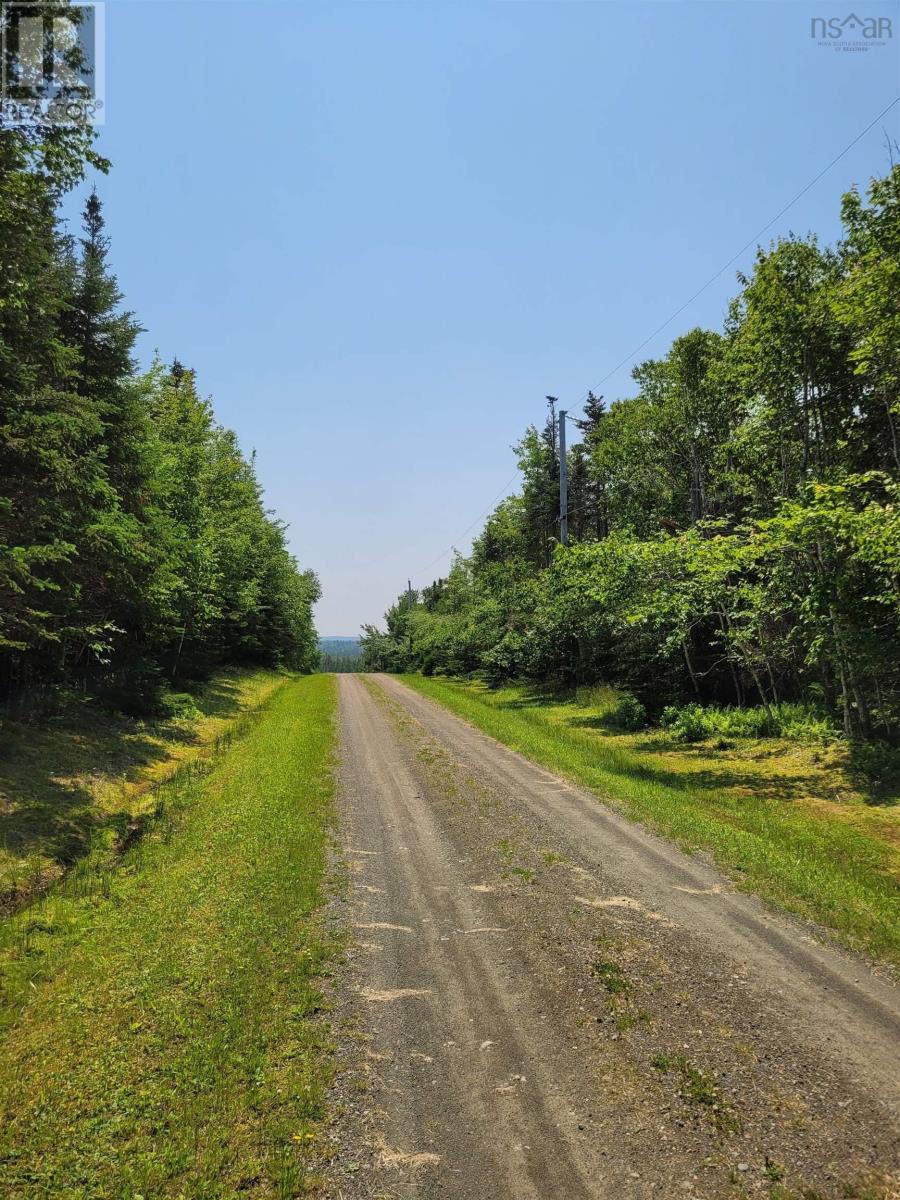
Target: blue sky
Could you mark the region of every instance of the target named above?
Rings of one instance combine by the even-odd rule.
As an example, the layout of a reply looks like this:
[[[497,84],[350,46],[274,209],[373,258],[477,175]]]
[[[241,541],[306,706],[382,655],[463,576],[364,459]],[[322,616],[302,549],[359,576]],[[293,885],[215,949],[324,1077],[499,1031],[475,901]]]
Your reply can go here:
[[[363,621],[375,621],[410,578],[419,587],[446,568],[452,544],[465,551],[481,522],[463,536],[515,472],[511,446],[529,422],[543,421],[545,393],[555,393],[570,408],[719,268],[898,94],[899,5],[867,3],[858,14],[892,16],[895,39],[865,53],[836,53],[810,39],[811,16],[846,16],[849,7],[819,3],[392,2],[253,3],[112,0],[107,5],[107,116],[100,143],[114,170],[100,182],[120,285],[145,327],[140,355],[177,356],[194,367],[220,418],[256,455],[269,502],[289,524],[295,555],[319,572],[325,592],[316,618],[322,634],[353,634]],[[886,134],[900,136],[897,107],[813,187],[773,230],[837,237],[840,193],[887,168]],[[752,263],[750,250],[639,355],[662,354],[673,336],[697,324],[720,326],[738,267]],[[630,394],[630,362],[601,386],[607,398]]]

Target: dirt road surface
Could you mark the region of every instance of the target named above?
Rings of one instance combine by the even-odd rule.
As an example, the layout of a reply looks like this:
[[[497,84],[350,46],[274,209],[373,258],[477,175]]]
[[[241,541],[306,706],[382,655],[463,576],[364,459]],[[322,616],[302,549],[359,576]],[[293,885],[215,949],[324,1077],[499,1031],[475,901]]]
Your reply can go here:
[[[334,1156],[326,1175],[334,1197],[439,1197],[454,1200],[635,1200],[648,1197],[879,1200],[897,1196],[900,1011],[895,987],[860,961],[820,943],[811,930],[734,891],[715,869],[626,820],[596,799],[518,756],[391,678],[339,675],[342,743],[342,842],[351,880],[346,914],[356,938],[339,986],[336,1017],[343,1043]]]

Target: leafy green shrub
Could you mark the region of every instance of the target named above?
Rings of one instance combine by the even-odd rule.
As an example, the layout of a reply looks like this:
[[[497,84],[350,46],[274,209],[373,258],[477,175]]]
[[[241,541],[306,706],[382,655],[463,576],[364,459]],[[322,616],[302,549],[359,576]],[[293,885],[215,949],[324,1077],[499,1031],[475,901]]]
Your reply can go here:
[[[163,692],[159,699],[159,712],[161,716],[173,720],[178,719],[195,720],[201,718],[203,714],[197,706],[193,696],[189,693]]]
[[[781,732],[780,724],[777,713],[771,709],[771,717],[762,706],[741,709],[728,706],[721,708],[711,708],[704,711],[704,722],[709,731],[737,737],[760,738],[776,735]]]
[[[647,725],[647,712],[645,706],[631,693],[625,692],[619,698],[608,714],[608,719],[611,724],[624,730],[637,730],[643,728]]]
[[[525,652],[524,639],[518,632],[508,631],[496,646],[486,652],[483,657],[484,666],[481,675],[490,687],[499,687],[505,682],[521,674],[521,667]]]
[[[689,743],[700,741],[707,736],[709,732],[704,711],[700,705],[694,702],[684,706],[670,705],[664,709],[661,718],[661,723],[677,740]]]

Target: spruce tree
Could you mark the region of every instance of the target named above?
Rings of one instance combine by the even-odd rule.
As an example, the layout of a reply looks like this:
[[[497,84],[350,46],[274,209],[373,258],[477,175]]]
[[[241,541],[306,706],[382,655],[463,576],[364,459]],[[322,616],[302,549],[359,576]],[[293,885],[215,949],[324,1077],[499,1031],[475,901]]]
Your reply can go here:
[[[159,575],[165,550],[154,483],[155,464],[146,389],[135,377],[133,353],[139,327],[130,312],[120,310],[122,296],[108,264],[109,244],[100,200],[94,190],[86,201],[73,293],[65,318],[66,334],[79,353],[77,389],[93,406],[99,422],[98,451],[102,458],[106,487],[103,511],[94,515],[81,540],[81,551],[76,566],[85,616],[108,630],[120,669],[125,671],[160,621]]]

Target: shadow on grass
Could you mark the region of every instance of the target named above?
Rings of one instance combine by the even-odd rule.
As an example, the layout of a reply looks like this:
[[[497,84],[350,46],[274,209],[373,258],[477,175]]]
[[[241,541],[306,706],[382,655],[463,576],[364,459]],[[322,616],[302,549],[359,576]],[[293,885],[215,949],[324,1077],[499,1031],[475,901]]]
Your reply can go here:
[[[114,788],[117,782],[137,782],[148,768],[169,758],[172,745],[196,742],[196,733],[188,724],[172,720],[138,721],[114,713],[92,700],[76,701],[60,716],[29,722],[4,721],[0,727],[0,847],[17,860],[37,855],[67,869],[90,850],[94,837],[108,829],[124,835],[132,815],[126,811],[104,814],[90,788],[76,781],[91,777]],[[242,709],[239,686],[225,678],[195,687],[192,700],[203,716],[226,719],[237,716]],[[0,890],[8,881],[0,880]]]
[[[226,678],[219,678],[190,688],[196,705],[204,716],[227,719],[235,717],[241,709],[240,690],[236,683]]]
[[[575,693],[571,691],[533,688],[512,699],[503,701],[497,704],[496,708],[514,711],[536,708],[570,706],[574,705],[578,702]],[[485,692],[491,695],[492,689],[485,687]]]
[[[890,745],[884,742],[857,743],[850,744],[850,765],[851,771],[859,786],[867,791],[866,803],[880,807],[890,807],[900,803],[900,747]]]
[[[633,732],[623,727],[620,721],[612,714],[603,714],[595,716],[569,719],[566,724],[572,727],[583,728],[596,733],[609,736],[621,735]],[[659,747],[654,744],[652,748],[659,751]]]
[[[639,780],[684,792],[720,792],[727,807],[757,799],[787,803],[817,795],[824,799],[837,800],[846,789],[846,782],[837,780],[829,786],[824,776],[815,772],[787,774],[777,768],[778,749],[774,740],[764,768],[754,769],[743,762],[735,763],[732,747],[719,751],[707,744],[701,746],[687,745],[663,736],[647,736],[623,746],[612,743],[614,737],[628,735],[612,714],[568,716],[560,721],[560,728],[582,731],[604,739],[602,768],[615,775]],[[900,799],[900,756],[895,753],[874,759],[872,750],[857,750],[850,753],[850,770],[867,806],[888,806],[897,804]],[[496,702],[496,708],[512,711],[540,710],[551,707],[572,707],[579,703],[573,692],[532,689],[513,699]],[[705,758],[715,758],[720,752],[723,756],[722,764],[687,766],[681,771],[647,760],[675,754],[685,764],[702,754]]]

